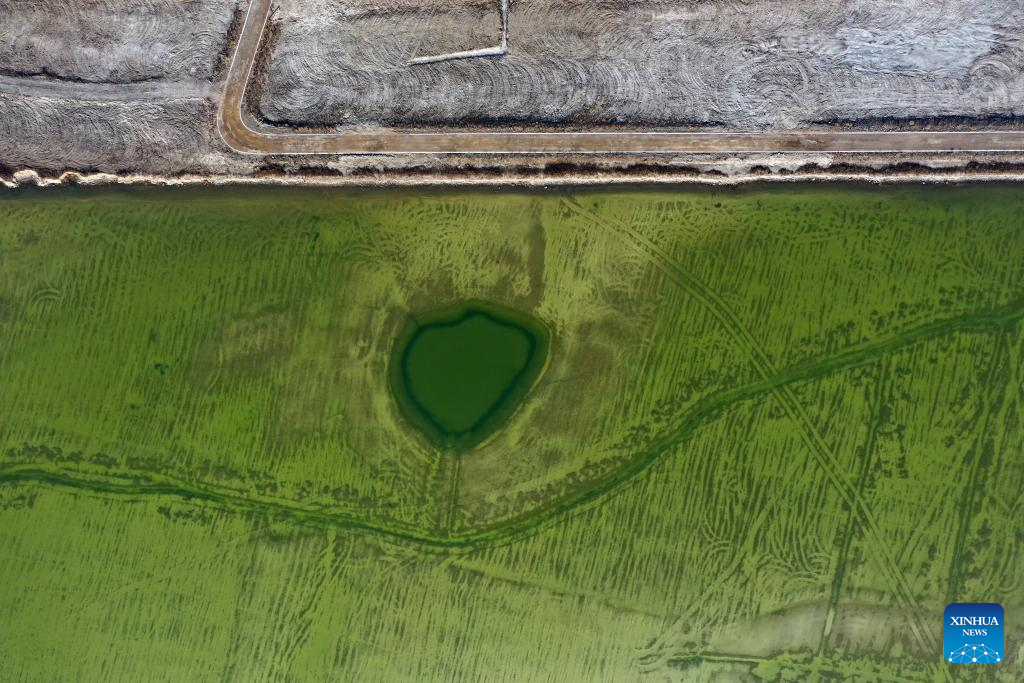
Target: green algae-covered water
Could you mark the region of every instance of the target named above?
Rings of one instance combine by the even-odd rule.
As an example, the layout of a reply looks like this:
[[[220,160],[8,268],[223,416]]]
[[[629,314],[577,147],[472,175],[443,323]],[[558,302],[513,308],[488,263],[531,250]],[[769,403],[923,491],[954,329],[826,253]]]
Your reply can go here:
[[[951,602],[997,601],[1007,609],[1007,645],[1022,641],[1024,438],[1024,188],[1009,186],[863,188],[829,185],[705,191],[451,192],[345,192],[302,190],[49,190],[0,193],[0,681],[147,680],[445,681],[560,680],[938,680],[948,671],[939,656],[943,608]],[[1024,681],[1019,653],[1010,645],[992,680]]]
[[[523,313],[479,301],[472,301],[445,309],[423,313],[413,319],[396,344],[392,365],[392,389],[410,421],[442,446],[470,446],[482,440],[510,414],[536,379],[545,362],[548,345],[547,333],[542,324]]]

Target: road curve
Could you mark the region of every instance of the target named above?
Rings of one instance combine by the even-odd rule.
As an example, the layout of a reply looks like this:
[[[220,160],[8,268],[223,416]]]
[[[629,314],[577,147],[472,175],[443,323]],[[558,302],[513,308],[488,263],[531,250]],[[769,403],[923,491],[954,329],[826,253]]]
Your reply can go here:
[[[525,132],[504,130],[438,131],[383,128],[375,131],[348,131],[325,133],[304,132],[263,124],[243,109],[245,94],[271,11],[272,0],[252,0],[230,65],[218,115],[218,130],[228,146],[240,153],[266,155],[365,154],[563,154],[716,153],[721,154],[798,152],[802,153],[997,152],[1024,152],[1024,130],[956,131],[848,131],[823,129],[794,131],[736,132],[636,131],[579,131]]]

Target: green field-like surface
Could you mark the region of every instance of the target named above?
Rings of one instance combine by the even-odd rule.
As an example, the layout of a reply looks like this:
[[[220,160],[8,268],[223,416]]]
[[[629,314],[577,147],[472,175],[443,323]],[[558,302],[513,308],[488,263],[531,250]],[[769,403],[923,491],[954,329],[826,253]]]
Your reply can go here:
[[[1024,189],[1005,187],[871,189],[794,187],[743,191],[407,194],[258,190],[54,190],[0,194],[0,681],[420,681],[1023,680],[1024,651]],[[536,317],[551,334],[546,368],[521,405],[489,439],[465,454],[439,448],[405,420],[389,388],[390,354],[410,315],[469,300],[489,301]],[[942,610],[951,601],[1000,602],[1006,610],[1007,658],[998,665],[946,665],[941,658]]]

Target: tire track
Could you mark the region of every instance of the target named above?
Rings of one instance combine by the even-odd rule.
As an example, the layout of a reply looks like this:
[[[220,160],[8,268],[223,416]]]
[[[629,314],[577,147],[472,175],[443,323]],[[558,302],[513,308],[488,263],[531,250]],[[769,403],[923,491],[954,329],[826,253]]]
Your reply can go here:
[[[17,95],[23,97],[54,98],[94,102],[115,101],[119,102],[148,101],[161,102],[171,100],[194,99],[214,100],[218,95],[215,85],[209,81],[197,79],[156,80],[127,84],[98,83],[47,78],[17,77],[0,74],[0,93]]]
[[[960,586],[961,570],[960,566],[964,553],[964,547],[974,513],[979,475],[986,448],[986,443],[990,438],[990,423],[1004,400],[1005,382],[994,385],[1002,360],[1010,353],[1005,334],[1000,334],[997,340],[986,376],[986,387],[996,387],[994,393],[984,405],[983,411],[979,418],[980,427],[974,432],[978,435],[973,446],[973,460],[970,465],[967,480],[960,506],[960,517],[955,538],[946,597],[947,604],[957,601]]]
[[[881,565],[899,606],[906,611],[916,614],[915,603],[909,583],[888,547],[870,506],[843,468],[789,385],[783,384],[773,389],[773,394],[791,419],[802,427],[801,434],[805,444],[843,500],[857,515],[881,555]],[[611,221],[588,210],[572,198],[563,198],[563,204],[574,212],[606,230],[615,234],[627,236],[632,245],[648,258],[668,279],[700,302],[748,354],[749,358],[763,379],[767,380],[779,373],[746,326],[742,324],[730,308],[711,288],[690,273],[670,254],[623,221]],[[914,617],[911,626],[916,641],[925,651],[937,651],[938,643],[932,633],[925,628],[919,617]]]
[[[846,573],[846,566],[858,522],[856,512],[851,509],[845,522],[840,548],[837,554],[836,569],[833,579],[826,615],[817,651],[819,657],[824,656],[830,639]],[[858,491],[862,492],[868,477],[870,465],[875,461],[874,453],[882,420],[882,411],[884,396],[889,374],[887,365],[884,361],[879,363],[879,375],[876,379],[874,390],[870,396],[870,406],[871,414],[864,446],[864,456],[857,478]]]
[[[216,507],[236,514],[265,516],[284,524],[334,528],[373,535],[392,543],[411,544],[423,549],[445,552],[465,552],[509,542],[552,526],[564,515],[586,509],[626,486],[687,438],[702,425],[737,403],[770,395],[779,387],[812,380],[871,362],[876,358],[949,333],[968,331],[978,332],[1009,325],[1024,318],[1023,299],[993,310],[934,321],[887,339],[865,344],[814,362],[789,368],[769,379],[734,388],[706,398],[678,417],[676,423],[631,462],[588,488],[502,525],[477,529],[467,533],[444,535],[425,533],[420,530],[364,520],[344,512],[303,505],[297,501],[253,497],[237,491],[198,486],[186,481],[142,471],[123,471],[115,478],[107,479],[49,469],[35,464],[14,464],[0,467],[0,485],[29,483],[48,488],[99,496],[115,496],[138,502],[150,497],[164,496]]]
[[[776,153],[808,153],[817,152],[854,153],[943,152],[1018,152],[1024,150],[1024,130],[928,131],[852,131],[832,128],[793,131],[777,130],[752,133],[664,130],[613,131],[609,130],[515,131],[501,128],[487,131],[426,129],[406,130],[387,128],[372,131],[306,132],[260,123],[245,106],[246,92],[260,53],[266,27],[272,11],[272,0],[252,0],[230,65],[217,119],[217,128],[225,143],[237,153],[258,155],[383,154],[505,154]]]

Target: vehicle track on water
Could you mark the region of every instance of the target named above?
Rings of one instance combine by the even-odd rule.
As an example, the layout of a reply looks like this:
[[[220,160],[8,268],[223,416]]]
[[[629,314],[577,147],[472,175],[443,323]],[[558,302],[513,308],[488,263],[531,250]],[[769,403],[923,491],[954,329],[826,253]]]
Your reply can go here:
[[[879,356],[901,350],[930,339],[957,332],[983,332],[1011,327],[1024,317],[1024,297],[998,308],[932,321],[885,339],[866,343],[822,359],[788,368],[769,378],[717,393],[702,400],[675,419],[673,425],[628,464],[576,493],[507,523],[462,534],[436,535],[410,528],[364,520],[343,512],[335,512],[289,500],[253,497],[236,491],[199,486],[179,479],[138,471],[123,471],[117,479],[94,477],[22,463],[0,467],[0,485],[33,484],[94,495],[115,496],[140,501],[155,496],[165,496],[214,506],[243,514],[267,515],[286,523],[344,529],[374,535],[397,543],[411,543],[423,548],[446,552],[467,551],[508,542],[548,527],[565,514],[583,509],[622,489],[687,438],[702,425],[736,404],[773,394],[781,387],[815,379],[871,362]]]
[[[564,205],[612,234],[623,236],[674,284],[702,304],[747,354],[750,361],[766,382],[779,373],[751,332],[736,316],[732,310],[712,288],[691,273],[667,251],[625,222],[606,219],[588,210],[572,198],[563,198]],[[857,512],[858,520],[872,542],[880,551],[883,561],[880,563],[900,608],[914,615],[915,602],[908,582],[883,536],[872,510],[859,489],[840,465],[835,455],[789,384],[780,384],[772,388],[772,393],[783,407],[788,417],[799,425],[801,437],[830,482],[839,493],[844,503]],[[939,645],[918,617],[911,624],[915,639],[923,649],[934,649]]]

